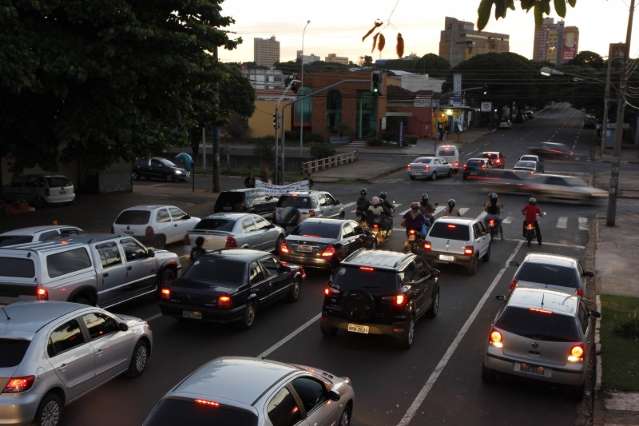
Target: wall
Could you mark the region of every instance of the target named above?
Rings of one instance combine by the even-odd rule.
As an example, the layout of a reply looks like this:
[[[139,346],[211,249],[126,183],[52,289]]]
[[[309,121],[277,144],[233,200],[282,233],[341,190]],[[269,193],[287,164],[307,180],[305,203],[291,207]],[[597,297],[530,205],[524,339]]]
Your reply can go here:
[[[274,137],[275,131],[273,124],[273,115],[277,102],[274,100],[262,100],[256,99],[255,104],[255,110],[252,116],[249,118],[248,123],[251,137],[263,137],[270,136]],[[283,118],[284,120],[284,129],[288,131],[291,129],[292,121],[291,107],[287,107]]]

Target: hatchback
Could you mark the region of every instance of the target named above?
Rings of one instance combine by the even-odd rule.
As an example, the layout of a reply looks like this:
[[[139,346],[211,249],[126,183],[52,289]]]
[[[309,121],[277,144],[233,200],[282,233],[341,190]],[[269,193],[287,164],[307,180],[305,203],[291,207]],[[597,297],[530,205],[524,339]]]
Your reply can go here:
[[[345,210],[341,202],[329,193],[322,191],[307,191],[305,192],[291,192],[283,195],[279,198],[275,212],[275,223],[282,226],[287,227],[295,226],[301,223],[305,220],[310,217],[338,218],[343,219],[345,216]]]
[[[214,213],[222,212],[226,213],[237,212],[258,214],[272,221],[275,209],[278,201],[278,197],[265,193],[262,189],[254,188],[244,188],[242,189],[237,189],[221,192],[218,196],[214,208]]]
[[[549,254],[533,253],[527,255],[517,270],[509,288],[522,287],[545,288],[580,296],[584,296],[585,290],[585,282],[584,277],[591,277],[594,275],[589,271],[584,271],[580,264],[576,259],[570,257]]]

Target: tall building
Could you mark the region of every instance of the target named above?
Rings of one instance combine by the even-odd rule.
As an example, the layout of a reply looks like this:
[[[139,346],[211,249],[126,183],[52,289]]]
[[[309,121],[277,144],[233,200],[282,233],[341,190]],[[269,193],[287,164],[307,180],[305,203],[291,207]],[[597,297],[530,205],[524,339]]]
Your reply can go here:
[[[273,90],[284,89],[286,77],[282,71],[277,69],[251,68],[243,66],[241,70],[243,76],[248,79],[254,89],[259,90]]]
[[[509,35],[505,34],[476,31],[473,23],[461,21],[451,17],[445,17],[445,29],[440,33],[439,56],[447,59],[452,66],[456,66],[461,62],[479,54],[492,53],[500,53],[509,52]]]
[[[579,29],[575,26],[569,26],[564,28],[563,37],[562,50],[561,54],[562,62],[567,62],[575,58],[578,52],[579,36]]]
[[[339,64],[348,65],[349,63],[349,58],[347,57],[342,57],[338,56],[334,53],[329,53],[325,58],[325,62],[330,63],[335,63]]]
[[[315,54],[303,55],[301,50],[297,50],[296,56],[297,60],[301,60],[299,59],[302,58],[304,64],[307,65],[312,64],[312,63],[321,61],[321,57]]]
[[[570,61],[577,55],[578,51],[579,29],[573,26],[565,27],[563,20],[555,23],[553,18],[544,18],[541,25],[536,26],[535,30],[533,60],[537,62],[548,62],[554,64],[558,64]]]
[[[254,38],[254,63],[259,66],[272,67],[275,63],[280,61],[280,42],[275,39],[274,35],[270,39]]]

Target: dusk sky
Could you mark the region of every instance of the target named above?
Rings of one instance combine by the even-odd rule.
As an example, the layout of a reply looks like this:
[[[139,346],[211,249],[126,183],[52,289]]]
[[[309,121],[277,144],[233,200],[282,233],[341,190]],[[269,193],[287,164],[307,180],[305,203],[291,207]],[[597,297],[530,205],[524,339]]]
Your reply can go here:
[[[223,13],[233,17],[237,22],[230,29],[238,32],[245,42],[234,51],[223,51],[220,55],[223,61],[253,61],[253,38],[275,36],[281,43],[281,61],[294,59],[296,50],[300,49],[302,31],[307,19],[311,20],[306,36],[305,54],[315,53],[323,58],[329,53],[336,53],[356,62],[359,57],[370,53],[371,41],[361,42],[361,38],[376,18],[386,20],[397,0],[326,0],[314,1],[270,0],[266,1],[226,0],[223,4]],[[443,29],[445,15],[476,23],[476,10],[480,0],[399,0],[389,28],[383,30],[388,43],[382,58],[394,58],[394,41],[398,31],[402,33],[406,43],[405,54],[416,53],[420,55],[428,53],[438,53],[439,33]],[[608,43],[624,41],[627,22],[628,0],[578,0],[576,8],[568,8],[565,24],[578,26],[580,31],[579,50],[592,50],[607,57]],[[534,27],[534,18],[532,12],[527,14],[521,10],[509,11],[507,19],[496,21],[492,17],[485,31],[506,33],[510,35],[510,51],[532,58]],[[631,56],[639,57],[638,20],[635,18],[634,39],[631,49]],[[380,58],[376,52],[374,59]]]

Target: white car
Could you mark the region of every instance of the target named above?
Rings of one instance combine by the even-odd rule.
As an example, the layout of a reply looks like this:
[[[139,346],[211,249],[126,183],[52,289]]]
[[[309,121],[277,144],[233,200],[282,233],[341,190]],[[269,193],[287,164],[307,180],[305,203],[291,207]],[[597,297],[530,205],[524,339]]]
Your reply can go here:
[[[485,262],[489,261],[491,250],[490,235],[481,220],[477,218],[467,218],[446,216],[436,220],[429,230],[424,246],[425,254],[433,263],[442,264],[456,264],[464,266],[469,274],[474,275],[477,271],[480,258]]]
[[[72,203],[76,197],[74,184],[66,176],[58,175],[33,174],[31,175],[22,175],[14,177],[13,182],[8,186],[1,189],[3,198],[9,201],[25,201],[34,206],[56,205]]]
[[[447,176],[448,177],[452,176],[453,171],[451,166],[444,158],[438,157],[429,156],[425,157],[419,157],[412,161],[407,167],[407,172],[410,179],[414,180],[418,178],[422,178],[435,180],[439,177]]]
[[[544,164],[543,159],[541,156],[532,154],[525,154],[520,157],[519,161],[533,161],[537,163],[538,171],[542,173],[544,173]]]
[[[154,245],[158,248],[163,248],[167,244],[183,241],[186,239],[188,233],[200,222],[200,218],[191,216],[176,206],[168,205],[140,205],[123,210],[118,216],[112,226],[112,233],[131,235],[144,242],[150,245]]]
[[[593,273],[584,271],[578,261],[571,257],[556,255],[536,253],[532,253],[527,255],[520,265],[511,282],[510,289],[522,287],[525,288],[540,288],[567,293],[573,295],[584,296],[585,288],[585,282],[584,277],[591,277]]]
[[[521,160],[517,162],[513,168],[513,170],[525,171],[534,172],[540,172],[539,167],[537,162],[533,161],[527,161]]]
[[[435,155],[446,160],[450,165],[453,170],[456,174],[462,166],[462,164],[460,161],[460,152],[457,146],[453,145],[440,145],[437,149]]]
[[[58,239],[78,235],[84,231],[80,228],[72,226],[52,225],[47,226],[42,226],[23,228],[17,229],[0,234],[0,247],[35,242],[50,241]]]

